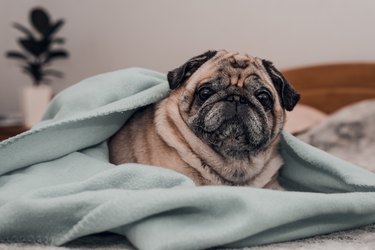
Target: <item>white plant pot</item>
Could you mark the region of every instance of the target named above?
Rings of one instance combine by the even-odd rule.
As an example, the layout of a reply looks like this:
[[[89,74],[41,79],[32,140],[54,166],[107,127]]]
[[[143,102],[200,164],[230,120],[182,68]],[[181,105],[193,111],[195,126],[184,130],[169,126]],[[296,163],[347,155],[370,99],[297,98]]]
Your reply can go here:
[[[52,97],[52,91],[51,87],[43,85],[38,86],[28,86],[23,89],[22,96],[22,105],[24,116],[24,122],[26,127],[30,128],[41,120],[43,115],[47,108],[48,104]]]

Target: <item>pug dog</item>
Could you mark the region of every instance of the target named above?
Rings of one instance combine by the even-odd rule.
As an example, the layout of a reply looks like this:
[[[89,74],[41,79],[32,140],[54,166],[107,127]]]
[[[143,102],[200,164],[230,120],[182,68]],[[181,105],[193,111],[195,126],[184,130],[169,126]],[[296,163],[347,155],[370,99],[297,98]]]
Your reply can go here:
[[[171,91],[165,99],[137,111],[109,141],[109,161],[116,165],[124,163],[138,163],[163,167],[172,169],[189,177],[198,185],[214,185],[251,186],[261,188],[282,189],[277,179],[279,170],[283,163],[278,147],[286,116],[285,111],[291,111],[299,100],[300,95],[274,66],[272,62],[248,55],[224,51],[210,51],[192,58],[180,67],[168,72],[167,77]]]

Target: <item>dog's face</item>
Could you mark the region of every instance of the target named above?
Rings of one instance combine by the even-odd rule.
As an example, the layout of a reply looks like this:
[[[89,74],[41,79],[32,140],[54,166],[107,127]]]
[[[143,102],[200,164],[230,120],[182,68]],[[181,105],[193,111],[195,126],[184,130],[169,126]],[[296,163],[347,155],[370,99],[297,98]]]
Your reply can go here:
[[[283,127],[285,119],[285,110],[291,111],[299,99],[299,95],[274,66],[271,62],[254,57],[226,51],[210,51],[191,59],[180,67],[168,73],[168,79],[170,87],[178,98],[178,103],[181,116],[190,129],[205,143],[222,156],[240,160],[259,153],[267,147],[280,133]]]

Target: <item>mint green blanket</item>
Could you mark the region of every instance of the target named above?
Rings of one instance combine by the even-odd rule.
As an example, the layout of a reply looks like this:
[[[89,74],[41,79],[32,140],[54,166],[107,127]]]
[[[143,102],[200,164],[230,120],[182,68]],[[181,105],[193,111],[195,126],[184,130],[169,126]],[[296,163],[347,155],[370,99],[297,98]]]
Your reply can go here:
[[[97,76],[83,81],[69,88],[54,98],[42,122],[30,131],[0,143],[0,242],[22,241],[61,245],[79,237],[99,232],[109,231],[124,235],[139,249],[202,249],[217,246],[242,247],[289,240],[351,228],[375,222],[375,175],[351,164],[338,159],[300,141],[287,133],[283,133],[281,152],[285,162],[280,179],[281,183],[291,191],[287,192],[244,187],[212,186],[196,187],[190,179],[173,171],[157,167],[135,164],[113,165],[108,162],[107,139],[121,127],[137,108],[157,101],[166,96],[169,90],[165,75],[144,69],[131,68]]]

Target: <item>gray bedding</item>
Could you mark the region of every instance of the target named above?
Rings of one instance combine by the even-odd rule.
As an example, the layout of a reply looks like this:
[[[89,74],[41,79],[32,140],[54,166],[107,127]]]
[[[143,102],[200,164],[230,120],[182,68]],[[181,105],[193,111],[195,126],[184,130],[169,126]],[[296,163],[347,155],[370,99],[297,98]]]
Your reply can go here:
[[[363,101],[345,108],[337,112],[307,132],[299,136],[300,139],[310,144],[345,160],[354,163],[371,171],[375,172],[375,100],[369,100],[367,101]]]
[[[362,102],[345,108],[337,112],[310,130],[298,136],[302,140],[310,144],[334,155],[363,167],[371,171],[375,172],[375,100]],[[300,240],[250,248],[245,249],[354,249],[375,249],[375,225],[369,225],[357,229],[333,233]],[[37,245],[13,244],[0,244],[0,250],[7,249],[46,249],[44,250],[61,249],[134,249],[122,236],[106,233],[80,238],[62,247],[56,247]]]

